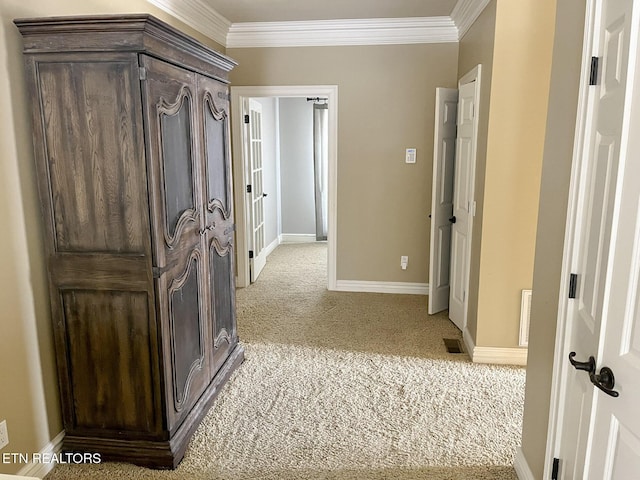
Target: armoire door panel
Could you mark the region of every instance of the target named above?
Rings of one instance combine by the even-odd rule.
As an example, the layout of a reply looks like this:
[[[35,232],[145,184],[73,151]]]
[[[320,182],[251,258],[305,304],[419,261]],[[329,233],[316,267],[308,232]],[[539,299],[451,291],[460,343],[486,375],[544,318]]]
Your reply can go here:
[[[175,239],[178,224],[182,218],[189,218],[189,213],[196,211],[193,178],[194,178],[193,155],[191,142],[192,134],[192,101],[187,89],[183,89],[175,104],[166,106],[162,105],[158,107],[161,127],[161,143],[162,171],[165,209],[166,233],[168,239]]]
[[[154,386],[155,382],[154,367],[156,363],[153,351],[156,333],[149,323],[148,292],[97,290],[61,290],[64,327],[68,343],[67,359],[69,368],[69,382],[73,392],[74,403],[72,408],[74,420],[71,433],[88,429],[98,429],[110,431],[125,431],[129,433],[142,435],[160,431],[161,423],[154,398],[159,393]]]
[[[205,345],[206,319],[202,302],[204,297],[201,287],[201,258],[197,251],[189,260],[186,271],[179,277],[170,282],[168,293],[171,351],[173,382],[173,407],[176,412],[181,412],[192,397],[197,398],[207,383],[207,374],[205,360]]]
[[[232,348],[236,345],[237,341],[235,314],[235,274],[233,260],[234,253],[232,248],[227,248],[225,252],[221,254],[213,241],[209,249],[210,277],[212,283],[210,303],[210,307],[213,313],[214,326],[211,339],[213,346],[213,354],[212,367],[215,372],[221,367]]]
[[[194,102],[196,86],[195,73],[141,54],[140,61],[145,71],[146,79],[142,82],[143,99],[146,121],[145,129],[148,137],[158,141],[148,142],[149,170],[153,178],[151,195],[155,264],[162,269],[173,261],[166,256],[177,254],[181,259],[192,250],[192,246],[199,241],[198,232],[201,228],[201,199],[200,172],[198,167],[199,153],[194,133],[197,131]]]
[[[38,100],[42,106],[44,121],[33,130],[37,137],[42,135],[44,148],[37,152],[49,166],[46,174],[50,192],[56,252],[88,252],[145,253],[147,234],[147,221],[141,221],[147,215],[146,182],[142,138],[135,126],[141,123],[139,104],[140,92],[135,54],[80,62],[65,61],[69,56],[61,56],[51,61],[41,61],[37,63]],[[109,118],[118,118],[118,122],[105,121]]]
[[[167,407],[168,428],[172,432],[176,429],[210,382],[211,373],[210,362],[210,327],[207,312],[207,302],[205,266],[201,249],[197,246],[182,263],[174,266],[156,279],[156,290],[163,342],[162,347],[166,365],[164,375],[166,387],[165,400]]]
[[[226,112],[217,110],[211,96],[206,92],[204,103],[204,115],[205,141],[204,145],[207,194],[207,210],[212,212],[216,202],[228,218],[229,214],[228,204],[229,187],[226,172],[229,167],[228,163],[229,157],[227,150],[226,135],[228,118]]]
[[[213,213],[215,205],[219,207],[227,219],[232,218],[231,203],[231,175],[229,131],[229,112],[228,87],[209,78],[200,75],[197,77],[198,87],[199,106],[203,110],[198,116],[203,126],[202,140],[205,172],[205,196],[208,212]]]

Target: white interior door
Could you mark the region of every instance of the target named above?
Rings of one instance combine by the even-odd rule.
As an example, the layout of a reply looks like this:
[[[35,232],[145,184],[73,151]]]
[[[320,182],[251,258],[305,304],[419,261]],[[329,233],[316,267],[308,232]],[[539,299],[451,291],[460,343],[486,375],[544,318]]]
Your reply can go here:
[[[640,273],[640,232],[638,176],[626,181],[625,197],[620,205],[619,170],[623,168],[626,125],[631,107],[625,103],[629,75],[635,68],[629,68],[633,0],[594,0],[593,44],[585,51],[600,59],[596,85],[589,87],[582,150],[575,167],[576,186],[571,215],[576,220],[568,238],[572,284],[567,302],[566,341],[559,361],[563,362],[559,412],[561,422],[556,451],[562,479],[622,479],[640,478],[640,429],[636,411],[639,400],[637,383],[640,363],[640,337],[638,331],[638,277]],[[614,369],[617,384],[607,384],[603,365]],[[636,149],[631,168],[637,174],[640,149]],[[598,383],[606,390],[620,390],[619,398],[596,388]],[[619,209],[629,215],[624,218],[615,212]]]
[[[247,171],[251,174],[247,186],[248,203],[250,207],[251,241],[249,257],[250,261],[250,279],[251,283],[256,281],[266,263],[265,241],[264,208],[263,173],[262,107],[260,103],[249,98],[248,124],[245,122],[249,156],[249,167]]]
[[[464,331],[467,311],[472,219],[475,208],[475,203],[473,199],[475,163],[477,136],[477,118],[479,91],[479,78],[480,72],[479,67],[474,81],[465,81],[465,77],[460,81],[457,116],[457,134],[455,158],[454,185],[451,240],[450,286],[449,293],[449,317],[458,328]]]
[[[436,100],[432,194],[430,244],[430,252],[428,314],[434,314],[447,309],[449,304],[451,245],[451,224],[450,219],[453,214],[453,203],[454,171],[458,93],[458,89],[436,88]]]

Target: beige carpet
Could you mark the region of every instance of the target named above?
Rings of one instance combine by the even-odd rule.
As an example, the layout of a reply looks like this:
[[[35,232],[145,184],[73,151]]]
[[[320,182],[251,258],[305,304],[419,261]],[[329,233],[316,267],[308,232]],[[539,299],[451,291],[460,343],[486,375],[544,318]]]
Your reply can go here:
[[[511,465],[519,441],[524,391],[524,368],[471,364],[466,354],[447,354],[442,338],[460,338],[459,332],[444,315],[427,316],[425,296],[339,293],[326,291],[326,248],[325,244],[282,245],[272,254],[257,284],[237,292],[239,335],[246,348],[246,361],[233,376],[192,440],[183,463],[174,471],[156,471],[116,463],[88,466],[59,466],[46,479],[157,479],[232,480],[251,479],[420,480],[462,480],[517,479]]]

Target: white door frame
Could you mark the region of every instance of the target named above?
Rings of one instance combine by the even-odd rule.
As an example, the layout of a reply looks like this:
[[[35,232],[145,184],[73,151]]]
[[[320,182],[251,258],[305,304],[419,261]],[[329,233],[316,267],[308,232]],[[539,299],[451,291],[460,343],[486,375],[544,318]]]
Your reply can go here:
[[[478,64],[462,77],[458,80],[458,91],[462,85],[469,83],[475,82],[475,102],[474,123],[473,127],[474,131],[472,146],[473,153],[470,171],[470,187],[469,198],[472,199],[470,207],[468,226],[468,249],[465,268],[466,270],[466,280],[465,291],[467,292],[464,302],[464,307],[463,326],[462,330],[464,339],[469,352],[473,352],[473,348],[471,348],[472,337],[468,331],[468,310],[469,288],[472,243],[473,239],[473,222],[476,212],[475,185],[479,120],[481,113],[480,103],[481,99],[481,79],[482,65]]]
[[[569,336],[572,325],[568,314],[569,304],[569,278],[577,225],[580,219],[576,216],[580,182],[580,160],[586,149],[586,133],[590,130],[593,119],[590,114],[589,103],[589,82],[597,5],[597,0],[587,0],[580,81],[570,183],[562,265],[554,355],[552,374],[551,397],[545,456],[544,478],[551,478],[552,464],[560,442],[562,425],[564,419],[561,409],[569,378],[564,373],[567,360]],[[627,89],[634,83],[629,82]]]
[[[311,85],[309,86],[231,86],[231,109],[232,150],[233,164],[236,233],[237,287],[246,287],[250,284],[248,250],[248,237],[251,233],[249,223],[249,210],[246,201],[245,189],[247,178],[246,158],[247,154],[243,140],[243,103],[245,99],[261,97],[327,97],[329,105],[329,129],[328,202],[328,235],[327,239],[328,253],[327,264],[328,290],[336,290],[337,211],[337,159],[338,119],[338,85]]]

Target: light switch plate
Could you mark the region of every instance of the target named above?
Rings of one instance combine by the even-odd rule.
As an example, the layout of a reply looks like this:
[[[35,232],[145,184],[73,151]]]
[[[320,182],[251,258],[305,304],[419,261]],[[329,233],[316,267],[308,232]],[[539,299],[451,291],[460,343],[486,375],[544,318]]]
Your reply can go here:
[[[406,151],[405,162],[413,164],[416,163],[416,153],[417,153],[415,148],[407,148]]]

